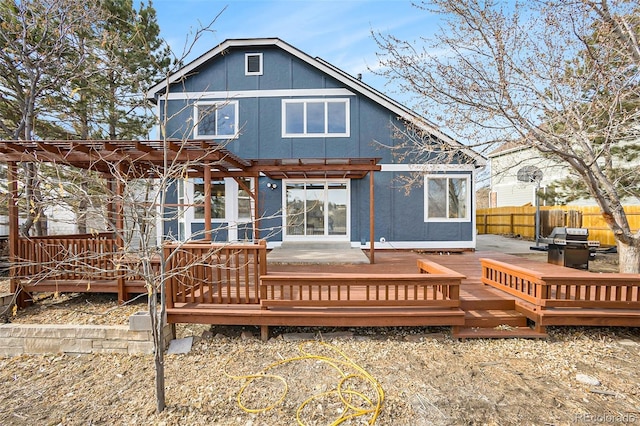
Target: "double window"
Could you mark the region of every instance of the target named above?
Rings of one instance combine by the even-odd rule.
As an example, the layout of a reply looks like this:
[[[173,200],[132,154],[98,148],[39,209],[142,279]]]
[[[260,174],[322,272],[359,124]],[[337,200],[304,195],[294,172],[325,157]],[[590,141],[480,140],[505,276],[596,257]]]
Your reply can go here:
[[[288,99],[283,101],[283,106],[282,121],[283,137],[348,137],[350,132],[349,121],[349,99]]]
[[[425,177],[425,221],[466,221],[470,219],[470,178],[466,175],[444,175],[429,175]]]
[[[194,108],[195,122],[194,133],[195,137],[221,139],[237,137],[238,127],[238,101],[221,101],[219,102],[200,102],[196,104]]]

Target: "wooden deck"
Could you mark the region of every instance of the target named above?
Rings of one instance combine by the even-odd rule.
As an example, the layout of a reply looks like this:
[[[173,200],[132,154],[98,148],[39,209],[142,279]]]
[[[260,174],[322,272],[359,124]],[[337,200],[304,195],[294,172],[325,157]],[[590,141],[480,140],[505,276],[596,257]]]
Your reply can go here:
[[[255,244],[228,244],[194,243],[164,246],[168,272],[167,291],[167,318],[170,323],[187,323],[261,326],[263,339],[268,337],[268,326],[451,326],[454,336],[461,338],[488,337],[544,337],[547,325],[640,326],[640,275],[591,273],[495,252],[467,252],[444,255],[418,253],[407,251],[379,251],[375,264],[315,265],[267,264],[266,244],[262,241]],[[20,241],[21,261],[11,282],[28,292],[115,292],[124,301],[130,293],[147,292],[134,263],[121,256],[114,262],[115,242],[111,236],[101,235],[34,239]]]
[[[449,255],[423,254],[405,251],[380,251],[374,265],[269,265],[268,272],[261,281],[265,292],[276,283],[280,292],[288,291],[286,297],[262,293],[260,306],[228,306],[182,305],[169,313],[170,320],[176,322],[189,322],[195,318],[205,323],[260,325],[264,327],[272,325],[329,326],[452,326],[454,336],[460,338],[489,338],[512,337],[537,338],[545,337],[545,326],[550,325],[577,325],[640,326],[640,311],[637,305],[640,277],[621,274],[596,274],[495,252],[458,253]],[[564,300],[558,301],[527,302],[518,291],[509,291],[501,284],[488,285],[480,259],[491,259],[496,262],[536,273],[543,277],[566,277],[571,280],[579,276],[601,289],[591,291],[594,298],[599,295],[600,299],[589,302]],[[436,267],[429,272],[435,275],[451,273],[458,275],[457,296],[452,300],[437,302],[417,302],[406,299],[407,290],[402,290],[398,283],[407,280],[421,260]],[[385,297],[364,295],[368,287],[360,287],[359,293],[348,295],[349,282],[363,284],[367,279],[371,288],[385,288]],[[335,286],[316,290],[317,295],[304,300],[299,295],[309,290],[310,284],[319,285],[323,280]],[[623,280],[628,285],[622,290],[606,290],[614,280]],[[606,293],[621,300],[604,303]],[[341,291],[338,283],[342,281],[345,288]],[[627,294],[633,304],[627,305]]]
[[[549,325],[631,326],[640,326],[640,275],[636,274],[605,273],[601,274],[567,268],[551,264],[512,259],[500,260],[483,257],[480,261],[482,268],[482,282],[516,298],[516,309],[534,322],[537,330],[542,331]]]

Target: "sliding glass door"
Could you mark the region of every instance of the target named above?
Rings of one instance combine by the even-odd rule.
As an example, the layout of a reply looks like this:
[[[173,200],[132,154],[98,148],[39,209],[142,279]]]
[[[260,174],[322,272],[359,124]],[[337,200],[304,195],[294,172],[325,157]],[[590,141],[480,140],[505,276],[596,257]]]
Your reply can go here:
[[[285,215],[285,230],[284,235],[286,240],[349,240],[349,180],[309,180],[307,181],[284,181],[285,191],[284,197]]]

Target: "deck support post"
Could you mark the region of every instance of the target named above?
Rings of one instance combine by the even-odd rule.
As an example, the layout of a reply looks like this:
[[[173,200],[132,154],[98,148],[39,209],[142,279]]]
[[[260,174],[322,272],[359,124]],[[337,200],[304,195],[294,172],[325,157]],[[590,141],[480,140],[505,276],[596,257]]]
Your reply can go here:
[[[123,233],[124,231],[124,192],[125,190],[124,185],[125,173],[123,165],[118,165],[118,175],[116,183],[116,199],[115,208],[116,206],[115,219],[116,249],[120,251],[123,256],[125,252]],[[125,291],[125,271],[118,271],[117,283],[118,297],[118,303],[122,304],[129,298]]]
[[[261,335],[261,339],[263,342],[267,342],[269,338],[269,326],[267,325],[261,325],[260,328]]]
[[[18,199],[18,186],[17,182],[18,176],[18,167],[16,162],[8,162],[8,191],[10,195],[8,199],[9,227],[9,259],[10,265],[9,269],[10,285],[10,289],[11,293],[15,293],[19,292],[15,301],[16,305],[21,308],[29,305],[29,298],[22,290],[18,288],[18,271],[19,267],[18,263],[23,254],[19,252],[19,222]]]

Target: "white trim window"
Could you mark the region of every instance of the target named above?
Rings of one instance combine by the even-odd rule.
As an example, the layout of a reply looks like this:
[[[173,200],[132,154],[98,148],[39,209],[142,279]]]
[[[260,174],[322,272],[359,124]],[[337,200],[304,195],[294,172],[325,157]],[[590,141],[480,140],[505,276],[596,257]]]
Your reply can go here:
[[[238,101],[207,101],[205,102],[199,102],[194,105],[194,119],[195,123],[194,130],[194,136],[197,138],[222,139],[236,138],[238,135]]]
[[[245,53],[245,75],[249,76],[256,75],[263,75],[263,53]]]
[[[282,104],[282,133],[283,137],[348,137],[350,134],[350,103],[348,98],[341,99],[334,98],[330,99],[283,99]]]
[[[224,180],[216,180],[211,182],[211,214],[212,222],[222,221],[226,219],[226,184]],[[193,184],[194,219],[197,221],[203,221],[205,217],[204,194],[205,196],[205,184],[201,179],[197,179]]]
[[[331,179],[283,180],[282,202],[284,207],[283,224],[283,241],[350,241],[350,179]]]
[[[425,176],[425,207],[424,218],[425,222],[432,221],[469,221],[471,212],[470,175],[436,174]]]
[[[250,193],[245,190],[238,182],[234,182],[237,187],[237,202],[236,208],[237,212],[236,215],[238,222],[250,222],[253,216],[253,211],[255,207]],[[241,178],[242,181],[247,188],[251,191],[253,191],[252,184],[253,180],[248,178]]]

